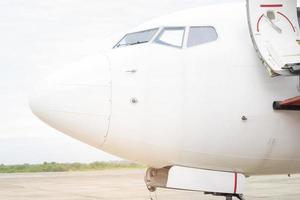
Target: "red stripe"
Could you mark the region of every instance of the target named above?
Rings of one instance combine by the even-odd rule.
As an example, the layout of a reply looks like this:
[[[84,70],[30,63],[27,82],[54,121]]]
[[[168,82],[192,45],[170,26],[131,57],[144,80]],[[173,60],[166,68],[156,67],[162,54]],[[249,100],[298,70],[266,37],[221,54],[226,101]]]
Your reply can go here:
[[[298,96],[293,98],[287,99],[285,100],[280,102],[280,105],[284,105],[282,106],[287,105],[300,105],[300,96]]]
[[[259,29],[260,22],[262,18],[264,15],[263,13],[259,18],[257,24],[257,32],[261,31]]]
[[[276,12],[286,18],[292,27],[294,32],[296,32],[295,28],[290,20],[287,16],[280,12]]]
[[[238,179],[236,171],[234,174],[234,194],[238,193],[237,192],[237,183]]]
[[[281,4],[261,4],[260,7],[283,7],[283,5]]]

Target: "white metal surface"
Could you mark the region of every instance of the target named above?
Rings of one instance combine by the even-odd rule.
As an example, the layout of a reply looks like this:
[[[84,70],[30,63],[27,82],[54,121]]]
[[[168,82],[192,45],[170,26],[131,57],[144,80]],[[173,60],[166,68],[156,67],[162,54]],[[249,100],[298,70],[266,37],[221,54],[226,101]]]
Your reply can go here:
[[[109,63],[105,56],[97,55],[95,56],[90,56],[85,59],[71,65],[53,74],[45,81],[37,85],[35,91],[36,95],[32,96],[30,104],[33,111],[39,118],[51,126],[75,138],[91,145],[95,147],[100,148],[104,141],[108,133],[109,124],[111,109],[111,79]]]
[[[237,194],[242,194],[244,191],[245,180],[245,176],[241,174],[238,174],[230,172],[224,172],[207,170],[192,168],[183,167],[177,166],[173,166],[169,171],[167,185],[168,188],[172,188],[179,189],[199,191],[212,192],[220,193]]]
[[[180,12],[149,21],[129,32],[161,27],[213,26],[218,34],[218,40],[189,48],[181,49],[154,43],[146,43],[108,50],[107,55],[111,64],[104,62],[94,65],[95,59],[80,69],[70,68],[58,75],[63,81],[66,76],[76,84],[78,77],[72,74],[84,74],[86,81],[104,78],[111,79],[111,103],[104,103],[109,101],[109,94],[101,87],[95,87],[92,91],[85,87],[56,85],[52,78],[32,97],[31,104],[33,111],[44,121],[61,131],[112,154],[156,168],[175,165],[221,171],[237,172],[248,175],[265,174],[300,173],[300,122],[300,113],[291,111],[273,111],[272,106],[273,101],[300,95],[297,89],[298,77],[269,77],[255,51],[250,37],[245,4],[235,3],[202,7]],[[79,102],[78,106],[69,107],[68,111],[73,113],[77,120],[61,115],[57,118],[57,114],[49,113],[49,105],[53,103],[52,97],[60,96],[55,102],[56,107],[63,108]],[[93,122],[89,115],[77,115],[78,108],[98,115]],[[110,124],[102,123],[111,112]],[[101,69],[111,69],[111,77],[108,71],[102,73]],[[37,98],[45,92],[45,98]],[[58,86],[65,92],[59,93]],[[132,103],[132,98],[137,99],[136,103]],[[242,120],[242,116],[246,116],[247,120]],[[98,59],[103,61],[102,55]]]
[[[300,46],[298,41],[300,38],[296,6],[297,8],[297,0],[247,0],[248,17],[251,35],[255,47],[264,64],[272,75],[292,75],[288,69],[289,65],[300,64]]]

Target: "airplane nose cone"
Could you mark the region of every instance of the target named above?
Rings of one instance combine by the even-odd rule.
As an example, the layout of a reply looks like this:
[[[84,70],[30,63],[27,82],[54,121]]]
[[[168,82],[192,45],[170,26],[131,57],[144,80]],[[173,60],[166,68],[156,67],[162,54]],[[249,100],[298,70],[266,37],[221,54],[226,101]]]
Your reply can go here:
[[[111,78],[109,62],[105,56],[99,55],[87,58],[71,66],[58,71],[37,85],[29,100],[31,109],[34,114],[43,121],[54,128],[72,137],[98,148],[103,144],[107,136],[111,111]]]

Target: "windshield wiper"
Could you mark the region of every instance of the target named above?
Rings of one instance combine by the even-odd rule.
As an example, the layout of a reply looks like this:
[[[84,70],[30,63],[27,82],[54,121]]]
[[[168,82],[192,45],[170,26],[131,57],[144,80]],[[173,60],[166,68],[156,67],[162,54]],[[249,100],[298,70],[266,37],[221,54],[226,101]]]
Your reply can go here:
[[[134,45],[138,44],[147,43],[149,41],[136,41],[138,42],[127,44],[130,45]]]
[[[147,41],[136,41],[138,42],[124,44],[119,44],[115,47],[119,48],[118,47],[128,46],[140,44],[149,42]]]

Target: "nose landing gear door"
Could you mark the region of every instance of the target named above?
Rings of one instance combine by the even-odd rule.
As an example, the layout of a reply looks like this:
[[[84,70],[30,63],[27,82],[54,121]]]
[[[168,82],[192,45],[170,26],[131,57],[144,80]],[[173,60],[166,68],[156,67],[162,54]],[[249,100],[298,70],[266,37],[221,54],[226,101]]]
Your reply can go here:
[[[300,43],[299,28],[297,14],[297,0],[247,0],[248,23],[252,40],[258,54],[264,65],[265,65],[271,76],[284,75],[300,75]]]

